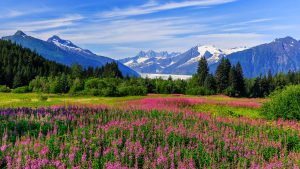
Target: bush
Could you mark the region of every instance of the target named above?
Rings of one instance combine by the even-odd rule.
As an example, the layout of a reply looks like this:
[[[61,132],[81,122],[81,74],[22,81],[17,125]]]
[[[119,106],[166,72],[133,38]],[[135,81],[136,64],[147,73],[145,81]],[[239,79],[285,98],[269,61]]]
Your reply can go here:
[[[139,86],[120,86],[122,87],[118,87],[118,91],[120,94],[120,96],[142,96],[147,95],[147,89],[145,87]]]
[[[232,87],[229,87],[224,90],[224,94],[231,97],[239,97],[241,94],[236,90]]]
[[[101,95],[101,90],[99,89],[88,89],[84,91],[86,92],[84,93],[87,93],[89,95],[97,96]]]
[[[84,89],[84,85],[82,81],[78,78],[76,78],[73,82],[73,83],[70,89],[69,93],[76,93],[82,91]]]
[[[286,120],[300,120],[300,85],[296,85],[298,86],[289,86],[282,90],[278,90],[272,93],[270,97],[270,101],[264,104],[262,110],[263,115],[264,115],[269,119],[277,119],[282,118]]]
[[[0,85],[0,92],[6,93],[11,92],[10,88],[4,85]]]
[[[204,87],[192,87],[194,88],[189,88],[187,89],[186,94],[191,95],[210,95],[215,93],[213,92],[208,89]]]
[[[49,93],[50,89],[50,85],[48,84],[53,81],[52,78],[48,77],[50,78],[42,77],[37,77],[29,83],[29,88],[34,92],[40,92]]]
[[[13,93],[27,93],[31,92],[28,86],[21,86],[23,87],[19,87],[12,90]]]
[[[42,101],[47,101],[48,99],[48,97],[44,95],[39,95],[39,100]]]

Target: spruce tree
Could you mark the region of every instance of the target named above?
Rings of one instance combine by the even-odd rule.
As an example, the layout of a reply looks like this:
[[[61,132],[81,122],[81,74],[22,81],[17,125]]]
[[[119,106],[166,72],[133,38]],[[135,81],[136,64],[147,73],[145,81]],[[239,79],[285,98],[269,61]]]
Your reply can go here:
[[[225,58],[222,58],[221,62],[220,63],[217,68],[216,73],[216,80],[218,92],[220,93],[224,92],[224,91],[229,85],[229,75],[231,67],[231,64],[229,60]]]
[[[261,89],[260,85],[261,77],[257,77],[256,79],[255,77],[254,83],[251,89],[251,93],[250,97],[254,97],[255,98],[257,97],[261,97],[262,93],[261,95]]]
[[[200,86],[204,86],[204,84],[205,80],[209,73],[209,70],[207,62],[205,58],[206,57],[202,57],[199,62],[198,67],[197,74],[198,78],[198,82]]]
[[[73,64],[71,67],[71,76],[73,79],[80,78],[81,79],[82,78],[82,74],[83,70],[82,66],[78,64]]]
[[[239,96],[239,91],[237,90],[238,86],[237,75],[236,67],[234,66],[232,66],[230,70],[229,77],[229,88],[226,88],[230,91],[226,91],[231,93],[225,93],[228,94],[230,96]]]
[[[205,80],[204,85],[204,87],[210,90],[210,92],[215,93],[216,91],[216,82],[214,76],[212,74],[208,74],[208,75]]]
[[[237,89],[238,93],[239,91],[239,96],[245,96],[246,93],[244,77],[242,67],[240,63],[238,62],[236,65],[235,69],[236,69]]]

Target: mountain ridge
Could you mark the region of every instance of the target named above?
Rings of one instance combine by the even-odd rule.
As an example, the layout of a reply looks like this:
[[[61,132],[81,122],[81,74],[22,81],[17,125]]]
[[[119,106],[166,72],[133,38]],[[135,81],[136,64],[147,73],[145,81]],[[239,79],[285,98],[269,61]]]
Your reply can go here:
[[[14,35],[10,36],[3,37],[0,39],[6,40],[10,40],[15,43],[35,51],[41,55],[45,58],[49,60],[56,61],[56,62],[70,66],[76,63],[81,65],[86,68],[90,66],[93,67],[99,67],[103,66],[107,63],[115,62],[118,64],[119,68],[124,76],[128,75],[130,76],[139,77],[140,75],[136,72],[130,68],[115,60],[104,56],[100,56],[93,53],[88,50],[85,50],[77,46],[70,41],[61,39],[61,38],[55,35],[51,37],[46,41],[27,35],[23,32],[19,30]],[[59,43],[55,44],[54,40]]]
[[[244,75],[247,77],[256,77],[262,75],[266,75],[270,70],[274,75],[280,72],[284,73],[288,73],[288,71],[296,71],[300,70],[300,42],[293,38],[289,36],[282,38],[278,38],[273,41],[269,43],[262,44],[239,52],[233,53],[227,56],[233,65],[239,62],[244,70]],[[215,71],[217,64],[213,64],[215,65],[211,65],[211,71]]]
[[[155,60],[158,62],[149,64],[149,61],[154,61],[148,58],[152,57],[146,57],[145,52],[139,52],[139,54],[134,57],[131,57],[119,60],[121,62],[139,72],[144,73],[152,73],[175,74],[193,74],[196,70],[197,64],[201,57],[205,57],[208,61],[209,65],[218,62],[221,58],[230,53],[234,51],[240,51],[241,49],[245,49],[245,47],[242,48],[226,49],[225,50],[217,48],[212,45],[198,45],[193,47],[189,50],[183,53],[171,53],[171,56],[159,57]],[[169,53],[167,52],[154,52],[158,54],[161,53]]]

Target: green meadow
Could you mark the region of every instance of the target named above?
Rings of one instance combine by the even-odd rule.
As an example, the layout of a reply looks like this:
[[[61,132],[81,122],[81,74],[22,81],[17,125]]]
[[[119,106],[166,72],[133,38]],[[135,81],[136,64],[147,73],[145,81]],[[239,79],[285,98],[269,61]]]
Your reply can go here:
[[[66,94],[50,94],[28,93],[23,94],[9,93],[0,93],[0,108],[9,108],[28,107],[35,108],[40,107],[44,107],[58,105],[98,105],[119,106],[124,104],[128,101],[133,100],[138,100],[146,98],[158,98],[156,97],[164,98],[177,97],[179,96],[173,95],[158,95],[138,96],[116,97],[108,97],[86,96],[73,96]],[[190,107],[190,109],[196,112],[201,112],[210,113],[216,116],[221,116],[238,117],[242,116],[252,118],[264,118],[260,114],[260,109],[254,108],[237,107],[233,107],[228,105],[212,104],[197,104]],[[216,96],[203,96],[199,97],[191,96],[185,96],[180,96],[180,97],[191,98],[203,98],[209,100],[222,102],[223,101],[239,101],[244,99],[233,98],[215,95]],[[263,99],[254,99],[258,102],[263,102]]]

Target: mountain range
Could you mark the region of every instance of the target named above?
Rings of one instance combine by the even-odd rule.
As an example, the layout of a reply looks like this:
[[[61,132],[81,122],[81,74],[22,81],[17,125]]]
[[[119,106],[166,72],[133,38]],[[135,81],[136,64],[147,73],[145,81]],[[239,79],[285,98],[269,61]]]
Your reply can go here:
[[[204,56],[207,60],[211,73],[214,73],[221,59],[224,57],[228,58],[231,62],[233,64],[240,62],[244,71],[244,75],[249,78],[267,74],[270,70],[274,74],[281,72],[286,73],[289,71],[296,71],[300,70],[300,42],[291,37],[287,37],[283,38],[277,39],[272,42],[256,46],[251,48],[243,47],[228,49],[220,49],[212,45],[206,46],[198,45],[183,53],[176,53],[168,54],[168,52],[154,52],[156,51],[140,52],[137,56],[118,60],[121,62],[135,70],[142,73],[178,74],[181,75],[191,75],[195,73],[197,69],[198,61]]]
[[[1,38],[4,40],[9,40],[24,47],[28,48],[35,51],[46,59],[70,66],[73,64],[79,64],[86,68],[90,66],[93,67],[100,67],[105,65],[106,63],[117,62],[120,70],[124,76],[128,75],[130,76],[139,77],[140,75],[135,71],[119,62],[107,57],[97,55],[88,50],[83,49],[77,46],[70,41],[64,40],[57,36],[53,36],[46,41],[41,40],[27,35],[21,31],[17,31],[14,35]]]
[[[210,65],[217,63],[221,58],[229,54],[239,51],[245,50],[247,47],[236,48],[223,50],[211,45],[207,46],[198,45],[183,53],[176,53],[160,52],[156,52],[151,50],[147,52],[141,51],[137,56],[123,59],[119,60],[119,61],[137,71],[141,73],[154,73],[169,74],[173,74],[190,75],[195,73],[197,68],[198,62],[200,58],[205,57]]]
[[[122,59],[120,60],[119,61],[137,71],[141,73],[162,73],[163,70],[174,63],[173,59],[174,60],[180,53],[157,52],[156,52],[151,50],[146,52],[143,51],[139,52],[135,57]]]
[[[124,76],[129,75],[129,76],[140,77],[139,73],[146,74],[166,74],[187,75],[191,75],[196,72],[199,60],[204,56],[207,60],[211,73],[214,73],[222,57],[228,58],[233,65],[240,61],[245,77],[249,78],[267,74],[270,70],[274,74],[281,72],[286,73],[289,71],[300,71],[300,42],[291,37],[280,38],[268,43],[249,48],[245,47],[241,47],[229,49],[221,49],[211,45],[198,45],[183,53],[156,52],[152,50],[146,52],[142,51],[137,54],[136,56],[115,61],[116,60],[103,56],[97,55],[88,50],[80,48],[68,40],[64,40],[57,36],[53,36],[46,41],[41,40],[27,35],[21,31],[17,31],[14,35],[1,38],[4,40],[9,40],[29,49],[35,51],[46,59],[70,66],[71,65],[76,63],[81,65],[86,68],[90,66],[95,67],[102,66],[113,61],[117,62],[119,68]]]

